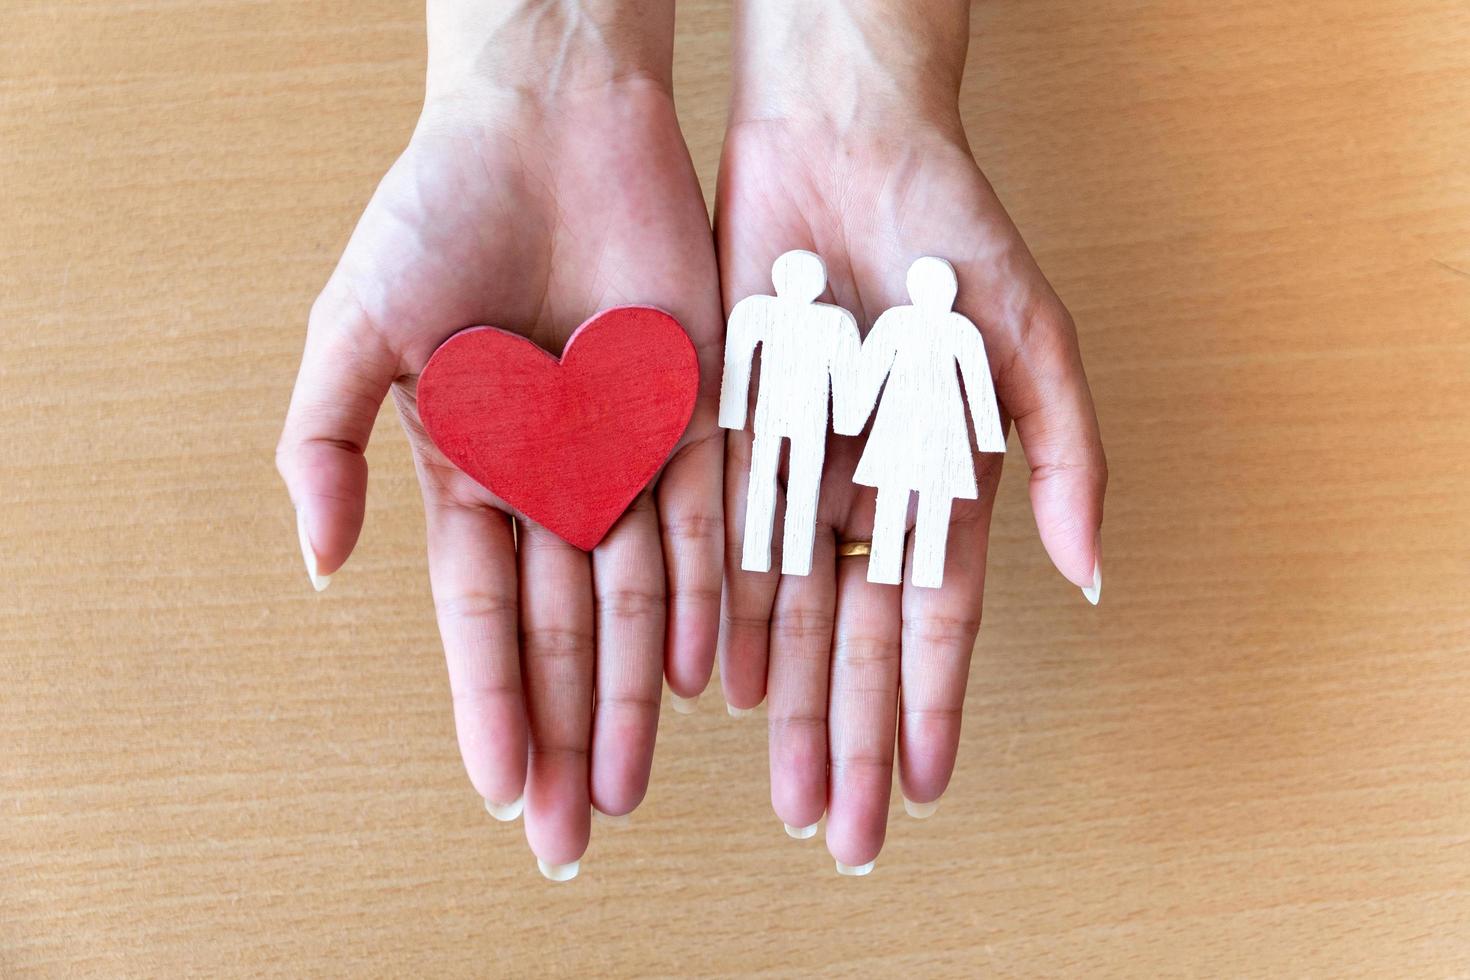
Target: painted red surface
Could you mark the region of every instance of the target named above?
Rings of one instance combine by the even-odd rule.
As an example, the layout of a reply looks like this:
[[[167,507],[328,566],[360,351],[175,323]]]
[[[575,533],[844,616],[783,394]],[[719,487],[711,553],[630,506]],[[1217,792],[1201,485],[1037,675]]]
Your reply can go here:
[[[586,321],[570,336],[560,360],[523,337],[492,327],[472,327],[453,336],[434,353],[420,376],[417,392],[420,415],[430,437],[449,460],[516,510],[582,550],[594,548],[669,457],[691,417],[700,380],[693,343],[673,316],[652,307],[630,306],[604,310]]]

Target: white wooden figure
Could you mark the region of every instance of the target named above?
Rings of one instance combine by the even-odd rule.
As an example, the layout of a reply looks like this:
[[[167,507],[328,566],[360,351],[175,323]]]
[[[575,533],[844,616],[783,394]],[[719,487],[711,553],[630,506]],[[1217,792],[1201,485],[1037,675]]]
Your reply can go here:
[[[853,375],[862,340],[854,317],[841,307],[814,302],[826,288],[826,267],[817,254],[796,249],[778,256],[771,271],[776,296],[751,296],[740,301],[731,312],[728,327],[719,416],[721,427],[742,430],[746,421],[752,358],[757,345],[761,347],[759,387],[755,408],[754,439],[745,518],[742,569],[758,572],[769,571],[781,443],[784,438],[790,443],[781,572],[792,575],[808,575],[811,568],[818,498],[829,426],[829,392],[834,374]]]
[[[953,310],[958,284],[953,267],[944,259],[922,256],[908,269],[907,286],[912,304],[884,311],[864,342],[853,373],[833,378],[836,385],[850,385],[846,398],[836,398],[836,431],[853,436],[862,431],[882,387],[876,418],[854,475],[854,482],[877,488],[876,512],[867,579],[873,583],[901,584],[909,494],[918,493],[912,585],[933,588],[941,587],[952,500],[977,498],[973,456],[955,364],[961,374],[980,452],[1005,452],[1005,441],[981,335],[974,323]]]

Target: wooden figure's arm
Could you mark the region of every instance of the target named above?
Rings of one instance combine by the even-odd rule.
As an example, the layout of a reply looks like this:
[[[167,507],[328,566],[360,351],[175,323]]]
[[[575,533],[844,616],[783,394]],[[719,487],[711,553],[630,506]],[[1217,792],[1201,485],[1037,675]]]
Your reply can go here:
[[[834,431],[846,435],[858,435],[867,422],[896,355],[898,334],[893,309],[881,315],[855,357],[850,357],[839,372],[835,363],[833,373]]]
[[[865,406],[857,405],[853,400],[862,357],[862,338],[855,319],[847,310],[839,308],[841,316],[836,330],[829,367],[832,396],[833,430],[841,434],[855,434],[860,432],[871,409],[871,401]],[[861,411],[861,418],[856,417]]]
[[[957,314],[952,322],[960,339],[957,351],[957,357],[979,450],[983,452],[1005,452],[1005,439],[982,337],[977,327],[965,317]]]
[[[748,297],[734,306],[728,323],[719,408],[719,426],[730,429],[743,429],[746,423],[749,395],[751,365],[755,349],[762,339],[760,330],[762,319],[752,305],[752,301],[759,297]]]

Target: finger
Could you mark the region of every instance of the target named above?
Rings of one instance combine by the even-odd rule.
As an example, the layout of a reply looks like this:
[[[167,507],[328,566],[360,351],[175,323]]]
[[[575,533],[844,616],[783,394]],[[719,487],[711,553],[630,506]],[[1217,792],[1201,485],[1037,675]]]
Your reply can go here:
[[[1100,537],[1107,468],[1095,411],[1072,320],[1060,301],[1051,297],[1006,313],[1014,321],[1010,336],[1002,339],[996,377],[997,397],[1013,417],[1030,470],[1030,495],[1040,537],[1055,566],[1095,604],[1100,586]]]
[[[892,776],[900,650],[900,589],[867,582],[867,562],[859,558],[843,558],[838,561],[836,613],[829,706],[830,772],[829,806],[826,841],[840,872],[865,874],[881,849],[885,835]]]
[[[718,653],[724,695],[729,705],[739,711],[757,707],[765,697],[770,618],[779,576],[780,556],[773,556],[771,570],[763,573],[745,571],[741,567],[744,544],[746,504],[751,460],[752,438],[747,432],[730,432],[726,438],[727,450],[725,473],[725,579]],[[777,512],[781,509],[778,495]]]
[[[947,542],[942,589],[903,586],[900,710],[898,745],[900,784],[908,813],[922,817],[932,814],[952,775],[959,744],[962,713],[971,657],[980,623],[991,512],[1000,466],[997,457],[986,457],[979,474],[979,500],[956,500]]]
[[[364,453],[376,416],[395,374],[396,359],[377,338],[358,307],[345,298],[340,290],[329,286],[313,307],[304,352],[285,425],[276,450],[276,462],[297,512],[300,543],[312,583],[320,592],[351,553],[362,527],[368,471]]]
[[[592,707],[593,663],[593,619],[591,570],[588,556],[536,525],[521,524],[519,546],[521,634],[530,739],[529,766],[525,797],[525,825],[529,843],[547,877],[575,874],[575,865],[588,844],[590,819],[588,752]]]
[[[466,507],[432,500],[426,491],[426,517],[431,585],[446,656],[460,751],[471,782],[497,818],[512,818],[519,811],[527,768],[527,724],[521,674],[517,626],[517,583],[515,546],[508,516],[486,507]]]
[[[818,529],[810,575],[782,577],[778,588],[771,622],[768,691],[769,758],[773,809],[793,836],[809,836],[825,810],[827,798],[827,707],[836,589],[836,558],[834,537]]]
[[[708,684],[714,661],[719,628],[725,540],[722,495],[723,433],[718,430],[685,448],[670,462],[659,483],[657,500],[669,594],[665,668],[671,690],[683,699],[697,698]]]
[[[657,516],[651,500],[641,497],[592,554],[592,574],[596,621],[595,695],[591,744],[591,802],[600,812],[617,817],[629,813],[642,801],[648,785],[662,691],[663,649],[667,599]]]

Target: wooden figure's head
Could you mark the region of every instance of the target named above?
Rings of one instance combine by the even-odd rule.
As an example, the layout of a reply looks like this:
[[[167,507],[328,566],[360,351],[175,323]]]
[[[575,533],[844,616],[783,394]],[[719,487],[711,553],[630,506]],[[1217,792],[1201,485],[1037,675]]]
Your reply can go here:
[[[908,271],[906,282],[911,302],[916,306],[927,311],[946,312],[952,310],[957,294],[957,277],[951,263],[941,258],[926,255],[913,262]]]
[[[802,250],[790,250],[779,256],[772,267],[772,279],[776,294],[780,298],[802,303],[813,303],[826,289],[826,274],[824,261],[813,252]]]

